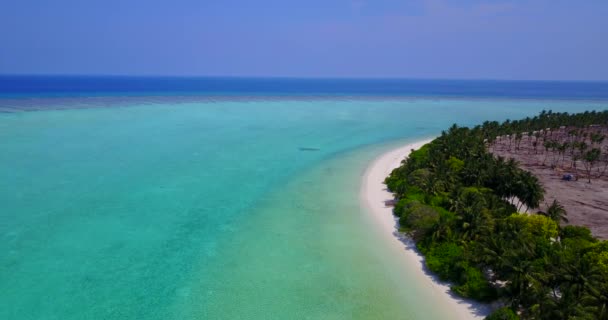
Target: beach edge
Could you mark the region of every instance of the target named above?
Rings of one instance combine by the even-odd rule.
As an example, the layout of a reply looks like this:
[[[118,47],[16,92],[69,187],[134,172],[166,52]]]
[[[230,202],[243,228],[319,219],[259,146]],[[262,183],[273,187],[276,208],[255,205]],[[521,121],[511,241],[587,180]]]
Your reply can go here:
[[[400,263],[408,264],[408,269],[418,273],[415,277],[420,280],[420,284],[434,293],[437,306],[444,309],[453,315],[452,319],[473,320],[481,320],[491,312],[491,306],[459,297],[451,292],[449,284],[442,282],[433,274],[426,269],[423,256],[417,251],[414,243],[409,238],[398,232],[397,225],[397,220],[392,213],[393,207],[386,205],[386,201],[393,200],[394,196],[386,187],[384,180],[393,170],[401,165],[401,161],[407,158],[413,149],[416,150],[434,139],[425,139],[416,141],[380,154],[366,168],[361,182],[360,201],[363,208],[385,237],[385,242],[398,252]]]

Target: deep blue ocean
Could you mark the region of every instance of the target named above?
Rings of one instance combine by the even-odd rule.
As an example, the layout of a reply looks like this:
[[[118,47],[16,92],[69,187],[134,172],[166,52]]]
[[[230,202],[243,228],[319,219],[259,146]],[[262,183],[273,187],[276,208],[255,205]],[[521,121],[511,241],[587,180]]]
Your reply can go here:
[[[309,79],[287,78],[234,78],[212,77],[140,77],[118,76],[52,76],[0,75],[0,96],[9,97],[53,96],[65,97],[70,96],[129,95],[182,95],[237,96],[247,95],[256,96],[296,96],[325,95],[330,96],[339,95],[402,97],[456,97],[554,99],[608,99],[608,82],[562,81],[516,81],[494,80],[431,80],[409,79]]]

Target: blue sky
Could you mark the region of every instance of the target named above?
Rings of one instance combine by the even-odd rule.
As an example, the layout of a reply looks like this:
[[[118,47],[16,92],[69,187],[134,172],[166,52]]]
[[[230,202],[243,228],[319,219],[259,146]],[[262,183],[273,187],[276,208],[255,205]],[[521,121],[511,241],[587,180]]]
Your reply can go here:
[[[172,75],[273,76],[308,77],[377,77],[489,79],[608,80],[608,1],[604,0],[510,0],[312,0],[302,1],[276,0],[238,1],[234,0],[210,1],[180,0],[166,1],[144,0],[4,0],[0,12],[0,73]]]

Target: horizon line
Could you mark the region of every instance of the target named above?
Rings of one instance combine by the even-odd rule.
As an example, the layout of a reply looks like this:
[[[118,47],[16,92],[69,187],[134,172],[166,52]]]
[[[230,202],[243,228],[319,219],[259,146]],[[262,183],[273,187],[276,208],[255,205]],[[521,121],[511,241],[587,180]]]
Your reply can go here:
[[[274,79],[297,80],[411,80],[434,81],[484,81],[507,82],[585,82],[608,83],[608,79],[597,79],[593,80],[587,79],[519,79],[497,78],[463,78],[419,77],[381,76],[371,76],[367,77],[357,76],[272,76],[246,75],[182,75],[160,74],[132,74],[92,73],[88,74],[84,73],[0,73],[0,77],[9,77],[13,76],[18,77],[102,77],[125,78],[168,78],[191,79],[215,78],[222,79]]]

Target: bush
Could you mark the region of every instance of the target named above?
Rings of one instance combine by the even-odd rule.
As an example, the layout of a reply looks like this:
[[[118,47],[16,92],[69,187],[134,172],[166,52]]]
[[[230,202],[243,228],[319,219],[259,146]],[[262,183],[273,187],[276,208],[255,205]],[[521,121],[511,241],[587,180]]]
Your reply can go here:
[[[519,318],[515,312],[509,308],[508,307],[505,307],[498,309],[491,314],[486,317],[485,320],[519,320]]]
[[[517,227],[520,233],[528,234],[532,236],[537,240],[547,240],[557,238],[558,234],[558,226],[556,222],[549,218],[542,215],[513,214],[512,214],[507,220],[510,223]]]
[[[393,209],[393,214],[397,217],[401,217],[405,212],[409,203],[412,201],[408,199],[400,199],[395,205]]]
[[[570,226],[565,226],[561,231],[561,238],[564,239],[568,239],[575,238],[588,241],[589,242],[593,242],[597,241],[592,235],[590,230],[586,227],[582,226],[578,226],[568,225]]]
[[[403,196],[404,199],[407,199],[411,201],[415,200],[418,201],[423,202],[426,196],[424,192],[419,188],[415,186],[407,186],[407,191]]]
[[[460,272],[460,262],[463,257],[463,248],[454,243],[447,242],[449,243],[443,243],[428,250],[426,257],[426,264],[429,269],[434,272],[443,280],[451,280],[455,281],[459,280]]]
[[[407,184],[411,186],[415,186],[421,190],[427,190],[428,192],[429,183],[431,180],[432,173],[430,169],[423,168],[415,170],[408,175],[406,179]]]
[[[427,144],[416,150],[414,151],[409,154],[407,161],[408,166],[412,168],[420,168],[427,167],[429,162],[429,150],[431,146],[431,144]]]
[[[413,201],[405,205],[399,220],[399,224],[407,231],[415,241],[418,241],[425,237],[433,228],[439,220],[439,213],[431,207],[420,203],[416,201]]]
[[[494,289],[483,275],[481,271],[472,267],[467,267],[462,277],[461,284],[463,285],[453,286],[452,290],[463,297],[470,298],[482,301],[490,301],[496,298],[496,290]]]
[[[449,202],[447,197],[444,195],[435,195],[433,196],[427,196],[428,199],[425,199],[427,203],[434,207],[438,207],[449,206]]]
[[[458,174],[462,171],[465,165],[465,163],[464,161],[453,156],[450,156],[450,157],[446,162],[448,166],[453,173]]]

